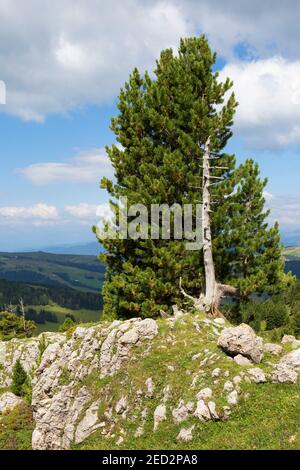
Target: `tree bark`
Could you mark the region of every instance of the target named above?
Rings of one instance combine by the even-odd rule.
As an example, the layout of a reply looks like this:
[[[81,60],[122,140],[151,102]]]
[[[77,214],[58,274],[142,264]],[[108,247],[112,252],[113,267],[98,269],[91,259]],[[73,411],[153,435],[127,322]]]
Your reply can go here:
[[[219,309],[221,298],[227,295],[234,296],[239,294],[238,289],[229,285],[216,282],[215,270],[213,258],[212,241],[210,216],[211,210],[210,179],[211,181],[210,166],[210,137],[206,140],[203,158],[202,191],[202,233],[203,255],[205,278],[205,290],[198,298],[194,298],[185,292],[182,286],[181,278],[180,277],[179,286],[182,294],[193,301],[196,308],[200,310],[203,310],[215,317],[223,316]]]
[[[205,274],[205,285],[204,306],[205,310],[209,311],[214,302],[215,288],[216,283],[212,249],[212,243],[210,219],[211,206],[210,193],[210,136],[206,142],[204,151],[203,160],[202,191],[203,189],[202,200],[202,231],[203,255]]]

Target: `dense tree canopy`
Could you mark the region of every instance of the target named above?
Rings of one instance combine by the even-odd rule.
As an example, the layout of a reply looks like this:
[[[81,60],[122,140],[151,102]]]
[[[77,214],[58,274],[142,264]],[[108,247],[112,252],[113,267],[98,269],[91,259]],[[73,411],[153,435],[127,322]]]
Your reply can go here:
[[[211,187],[213,210],[211,218],[214,260],[217,280],[229,282],[238,288],[241,295],[247,295],[255,290],[276,289],[291,279],[283,274],[283,264],[279,242],[278,227],[268,228],[264,208],[263,189],[266,181],[260,181],[258,167],[250,160],[239,168],[235,168],[235,157],[226,153],[224,149],[231,134],[231,128],[237,103],[231,90],[232,82],[228,79],[220,83],[217,72],[213,71],[216,55],[212,53],[205,37],[182,39],[177,55],[170,48],[162,52],[153,78],[147,73],[143,76],[135,69],[119,95],[119,115],[111,121],[118,144],[106,149],[115,170],[116,183],[103,178],[101,186],[107,189],[112,198],[112,206],[121,196],[126,196],[128,205],[139,203],[148,207],[152,204],[195,204],[201,202],[201,188],[203,147],[209,136],[213,176],[219,182]],[[201,251],[186,251],[185,240],[177,240],[172,231],[170,240],[154,239],[123,239],[117,236],[114,240],[98,236],[107,251],[102,258],[107,263],[107,270],[103,293],[105,303],[104,312],[118,317],[143,316],[156,316],[160,309],[168,310],[175,303],[180,305],[183,300],[179,287],[179,278],[182,277],[184,288],[192,295],[197,296],[204,282],[203,269],[203,256]]]

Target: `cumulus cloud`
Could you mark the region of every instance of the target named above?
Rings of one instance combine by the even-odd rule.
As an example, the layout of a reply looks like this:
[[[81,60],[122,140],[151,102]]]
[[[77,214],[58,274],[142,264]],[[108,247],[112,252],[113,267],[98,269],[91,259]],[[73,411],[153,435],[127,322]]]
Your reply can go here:
[[[31,225],[35,227],[51,225],[62,226],[79,224],[80,225],[87,225],[91,226],[95,224],[101,225],[104,220],[110,220],[112,216],[112,212],[109,203],[95,204],[82,202],[76,205],[67,205],[61,208],[43,203],[38,203],[28,207],[16,206],[0,207],[0,226],[19,226],[23,225],[28,227]]]
[[[285,2],[274,0],[243,2],[239,0],[228,0],[225,7],[224,0],[143,0],[124,0],[118,3],[101,0],[78,2],[71,0],[44,0],[42,10],[37,0],[0,0],[0,60],[1,80],[5,81],[7,88],[7,104],[0,109],[18,116],[23,119],[41,122],[51,113],[66,113],[79,107],[91,104],[104,104],[112,101],[134,67],[152,70],[161,49],[168,47],[177,47],[180,37],[206,33],[213,48],[229,62],[222,74],[233,77],[240,102],[236,124],[236,131],[246,138],[250,145],[259,147],[263,145],[282,146],[300,142],[299,101],[299,90],[297,80],[300,68],[299,61],[300,30],[299,26],[300,4],[299,0],[289,0],[288,7]],[[44,166],[32,166],[28,172],[36,183],[41,175],[49,174],[56,182],[64,170],[70,179],[74,178],[74,171],[66,164],[49,163]],[[242,47],[247,56],[256,58],[256,63],[236,62],[237,46]],[[90,177],[83,172],[82,179]]]
[[[221,81],[228,76],[234,81],[234,90],[239,103],[235,120],[235,128],[238,135],[243,137],[249,146],[268,148],[283,147],[290,144],[298,144],[300,139],[300,60],[290,62],[282,57],[273,57],[268,59],[248,62],[244,61],[228,64],[223,69],[220,74]]]
[[[177,2],[153,0],[140,1],[136,0],[126,0],[118,3],[101,0],[91,0],[84,2],[75,2],[71,0],[44,0],[42,8],[37,0],[29,0],[22,2],[15,0],[0,0],[1,29],[0,34],[0,61],[1,79],[7,83],[7,103],[5,110],[26,120],[43,121],[48,114],[66,112],[82,105],[107,103],[114,98],[132,70],[136,66],[142,69],[152,68],[155,59],[162,48],[177,45],[179,38],[190,33],[190,29]]]
[[[267,206],[271,211],[269,218],[269,222],[273,223],[278,220],[281,228],[285,229],[298,228],[300,227],[300,196],[284,195],[270,195],[270,197],[266,197]]]
[[[64,211],[71,216],[84,221],[89,221],[91,220],[94,224],[100,220],[111,218],[112,212],[109,204],[105,203],[98,205],[85,203],[81,203],[77,205],[69,205],[65,206]]]
[[[32,164],[18,171],[21,173],[35,185],[44,185],[54,183],[59,183],[63,182],[70,183],[86,183],[97,182],[103,177],[113,177],[113,169],[104,149],[91,149],[78,153],[77,155],[65,162],[49,162]]]
[[[49,224],[53,224],[57,221],[59,217],[57,207],[43,203],[38,203],[30,207],[19,207],[15,206],[5,207],[0,207],[0,225],[16,225],[24,223],[31,223],[36,226]]]

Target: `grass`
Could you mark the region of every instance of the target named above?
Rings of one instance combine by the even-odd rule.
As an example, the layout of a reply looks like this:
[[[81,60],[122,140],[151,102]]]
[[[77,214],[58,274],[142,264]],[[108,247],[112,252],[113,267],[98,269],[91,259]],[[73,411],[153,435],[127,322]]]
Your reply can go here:
[[[27,403],[23,403],[15,408],[15,409],[1,416],[0,417],[0,450],[27,450],[31,449],[31,442],[32,432],[34,428],[34,425],[31,408]]]
[[[56,304],[50,304],[52,305],[40,306],[39,305],[27,306],[32,308],[37,311],[42,310],[49,311],[57,315],[58,323],[46,322],[43,324],[37,324],[37,328],[34,335],[39,335],[40,333],[49,331],[52,332],[58,331],[59,326],[64,322],[66,314],[71,314],[75,319],[76,323],[83,323],[98,322],[100,318],[101,312],[98,310],[92,310],[84,309],[74,310],[62,307]]]
[[[135,348],[129,359],[117,373],[111,377],[100,378],[99,371],[95,371],[75,385],[77,391],[83,386],[87,387],[91,395],[91,402],[99,400],[98,416],[101,421],[106,421],[112,435],[105,437],[101,428],[82,443],[73,446],[73,450],[150,449],[172,450],[199,449],[240,449],[275,449],[279,450],[300,449],[300,381],[295,385],[265,383],[257,384],[241,382],[241,392],[238,406],[233,407],[230,419],[226,421],[212,421],[204,423],[192,416],[180,424],[175,424],[170,413],[178,404],[180,400],[195,402],[197,392],[208,385],[213,391],[213,399],[220,414],[226,402],[226,395],[223,391],[224,382],[247,370],[243,367],[239,366],[218,349],[212,327],[203,322],[204,317],[200,315],[187,317],[176,322],[173,331],[165,320],[158,320],[159,334],[156,338]],[[0,419],[0,448],[30,448],[30,436],[33,427],[29,408],[25,405],[25,409],[18,409]],[[167,409],[167,419],[159,425],[157,432],[153,433],[153,415],[156,408],[162,401],[166,385],[170,386],[170,394],[166,403]],[[110,406],[113,410],[119,399],[125,395],[128,400],[128,412],[125,419],[114,412],[112,421],[109,421],[105,413]],[[187,443],[177,442],[177,436],[182,427],[188,428],[194,424],[193,440]],[[270,361],[275,363],[279,359],[267,354],[259,366],[267,373],[271,371]],[[145,380],[150,377],[154,380],[155,390],[153,397],[146,397]],[[140,437],[135,437],[136,430],[143,423],[142,412],[147,408],[147,416],[144,420],[144,434]],[[71,378],[68,371],[63,369],[60,380],[60,385],[68,384]],[[223,371],[216,384],[211,374],[217,366]],[[137,400],[137,390],[144,391],[141,400]],[[125,441],[119,445],[115,444],[121,434]],[[284,345],[285,352],[289,350],[290,345]],[[202,361],[206,358],[210,358],[207,363]],[[200,353],[200,357],[192,358]]]
[[[243,393],[250,393],[250,398],[241,400],[228,421],[222,421],[203,423],[192,417],[180,425],[175,425],[169,411],[178,405],[180,399],[195,401],[195,392],[206,386],[211,386],[218,409],[227,403],[222,390],[224,382],[229,378],[223,378],[218,385],[212,384],[211,372],[216,366],[228,372],[231,379],[243,369],[218,351],[215,341],[211,340],[208,329],[204,328],[200,340],[196,330],[189,325],[177,324],[174,333],[177,339],[176,345],[168,345],[167,349],[163,348],[168,335],[163,322],[161,322],[160,338],[154,339],[151,354],[143,358],[137,353],[125,369],[115,375],[106,386],[105,393],[116,403],[123,394],[128,397],[131,408],[136,410],[125,420],[119,419],[114,432],[117,436],[125,430],[126,437],[123,444],[116,446],[116,438],[103,438],[100,431],[95,432],[83,443],[73,447],[77,449],[163,449],[300,449],[300,432],[299,428],[300,412],[300,384],[295,386],[266,383],[262,385],[242,383]],[[156,407],[161,401],[164,388],[166,384],[170,385],[171,395],[167,405],[168,413],[166,421],[160,424],[157,432],[153,433],[153,414]],[[191,388],[191,380],[199,371],[199,364],[204,356],[195,361],[191,360],[192,356],[205,349],[220,356],[217,361],[204,367],[195,388]],[[156,386],[155,399],[144,398],[138,412],[134,405],[137,389],[145,389],[145,379],[151,376]],[[195,425],[192,442],[187,443],[178,443],[176,438],[181,428]],[[148,407],[148,416],[145,422],[144,436],[137,438],[133,436],[141,419],[139,414],[144,407]],[[166,365],[173,365],[175,372],[168,371]],[[260,366],[267,371],[270,367],[266,363]],[[102,389],[98,387],[98,396],[103,398]],[[271,358],[267,356],[265,362]]]

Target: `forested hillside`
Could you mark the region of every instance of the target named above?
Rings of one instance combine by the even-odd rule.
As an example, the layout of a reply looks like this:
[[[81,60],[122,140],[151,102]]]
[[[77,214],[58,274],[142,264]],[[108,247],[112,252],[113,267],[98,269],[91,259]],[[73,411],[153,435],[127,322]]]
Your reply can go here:
[[[100,292],[105,269],[103,264],[94,256],[68,255],[59,255],[41,252],[27,253],[2,253],[0,255],[0,279],[5,279],[11,281],[39,284],[51,286],[61,285],[74,288],[83,291]]]

